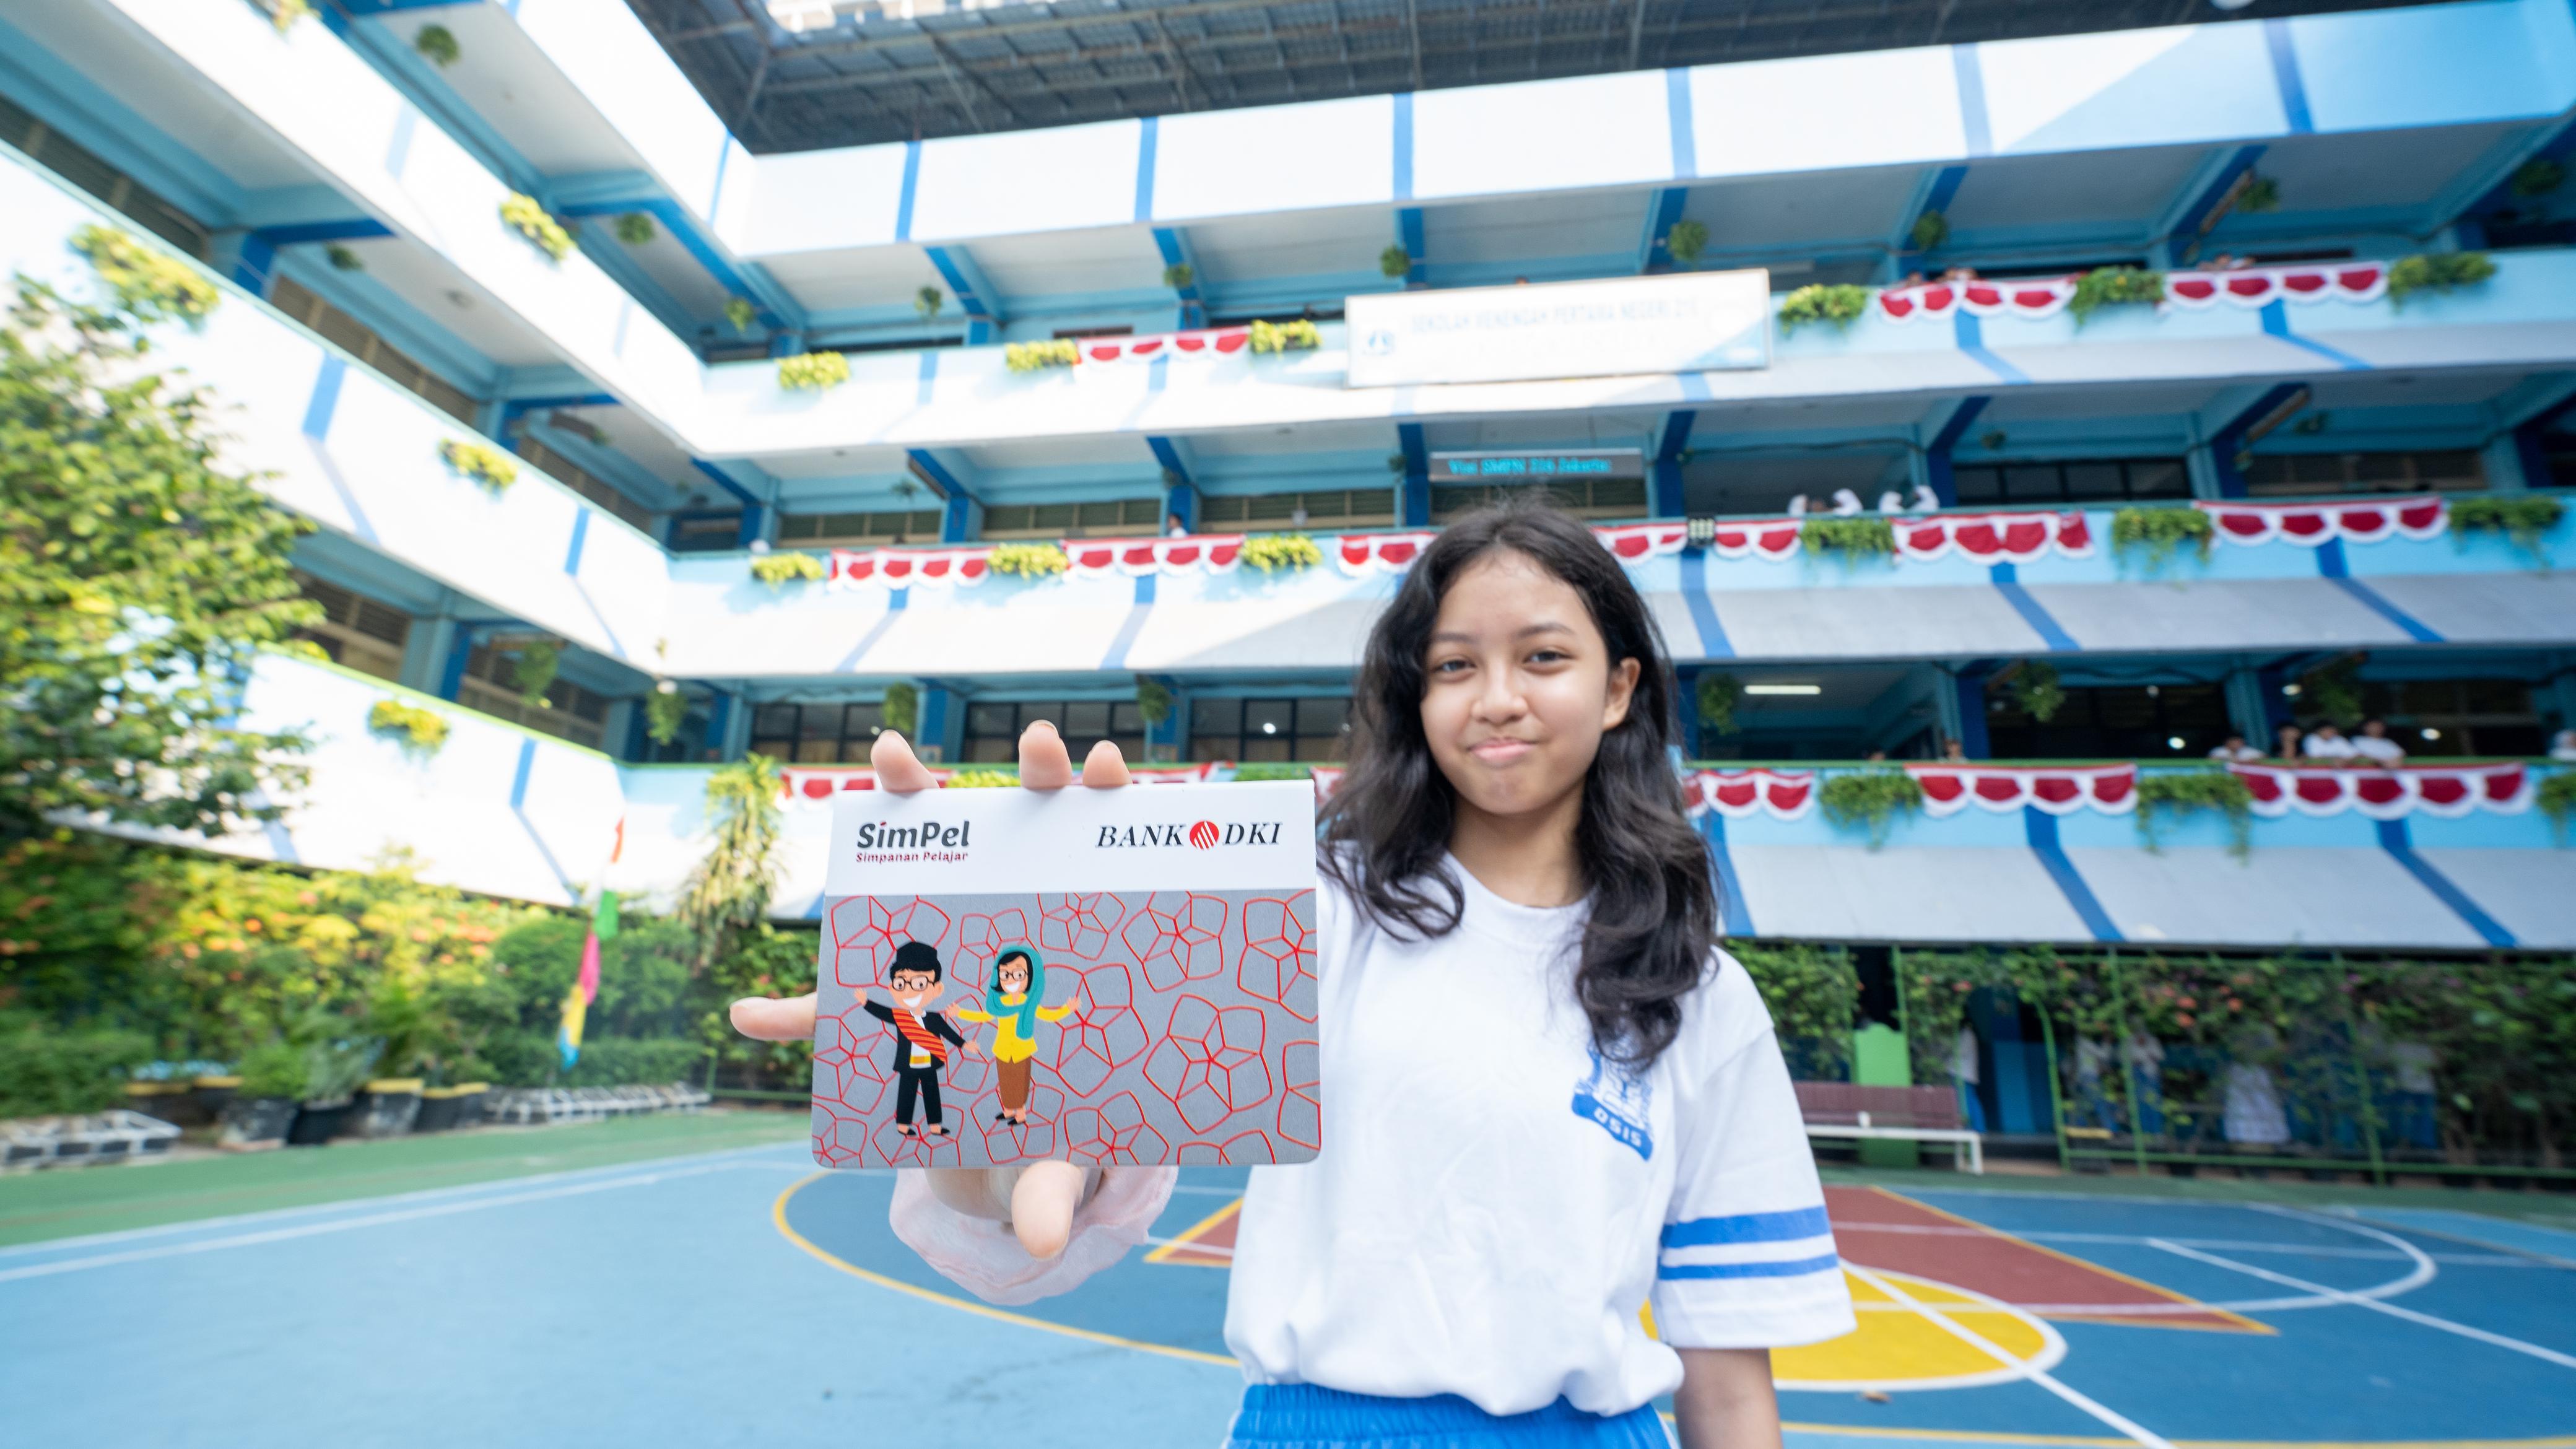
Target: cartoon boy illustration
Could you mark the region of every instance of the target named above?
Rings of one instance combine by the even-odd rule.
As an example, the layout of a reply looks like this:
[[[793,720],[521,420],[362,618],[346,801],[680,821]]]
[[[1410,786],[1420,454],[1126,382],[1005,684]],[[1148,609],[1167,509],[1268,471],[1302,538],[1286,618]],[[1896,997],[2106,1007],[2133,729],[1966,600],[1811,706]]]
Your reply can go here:
[[[1035,1044],[1036,1021],[1060,1022],[1073,1012],[1073,1003],[1051,1008],[1040,1005],[1045,991],[1044,965],[1032,948],[1015,944],[996,957],[994,981],[988,988],[983,1011],[961,1005],[952,1013],[960,1020],[976,1023],[993,1022],[996,1028],[993,1055],[999,1074],[999,1107],[995,1119],[1026,1124]]]
[[[888,1006],[871,999],[861,1002],[866,1012],[896,1028],[893,1064],[897,1078],[896,1122],[901,1136],[916,1137],[914,1122],[916,1094],[926,1108],[925,1135],[939,1138],[951,1135],[943,1122],[938,1080],[939,1069],[947,1062],[949,1043],[969,1052],[974,1049],[939,1012],[926,1010],[942,993],[943,966],[934,947],[917,941],[906,941],[897,948],[888,979],[894,1005]]]

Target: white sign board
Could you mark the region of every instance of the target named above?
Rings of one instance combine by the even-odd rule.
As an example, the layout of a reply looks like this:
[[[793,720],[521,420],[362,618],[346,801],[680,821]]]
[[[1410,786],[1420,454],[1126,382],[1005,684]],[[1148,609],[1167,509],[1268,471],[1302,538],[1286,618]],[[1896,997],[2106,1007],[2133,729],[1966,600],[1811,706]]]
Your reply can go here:
[[[1762,368],[1769,364],[1769,282],[1764,269],[1593,281],[1348,296],[1346,303],[1350,387],[1555,379]]]

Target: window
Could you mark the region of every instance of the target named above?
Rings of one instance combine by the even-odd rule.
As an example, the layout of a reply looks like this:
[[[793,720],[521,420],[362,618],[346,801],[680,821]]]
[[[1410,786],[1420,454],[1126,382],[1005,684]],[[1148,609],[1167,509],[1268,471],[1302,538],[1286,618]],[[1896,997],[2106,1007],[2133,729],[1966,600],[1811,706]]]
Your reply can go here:
[[[2060,709],[2043,725],[2022,710],[2008,681],[2000,686],[1988,684],[1986,696],[1990,754],[1997,759],[2199,759],[2233,732],[2220,685],[2178,684],[2112,687],[2069,687]]]
[[[874,740],[884,729],[882,705],[874,702],[822,704],[773,703],[759,706],[754,715],[751,750],[781,761],[800,764],[867,763]]]
[[[1055,330],[1052,335],[1055,340],[1077,340],[1091,338],[1122,337],[1134,335],[1133,325],[1104,325],[1091,327],[1080,327]]]
[[[1199,513],[1203,526],[1213,529],[1288,527],[1301,506],[1311,526],[1386,526],[1395,522],[1395,497],[1393,488],[1314,491],[1250,496],[1203,497]]]
[[[781,543],[830,545],[835,544],[934,543],[941,538],[942,513],[937,509],[904,512],[894,511],[827,514],[783,514],[778,522]]]
[[[187,255],[202,259],[206,253],[209,232],[186,213],[19,107],[0,96],[0,141],[5,141]]]
[[[666,545],[673,552],[705,552],[734,550],[741,547],[741,511],[725,512],[691,512],[671,515]]]
[[[1954,466],[1957,501],[1963,506],[2006,504],[2062,504],[2190,497],[2190,487],[2185,463],[2178,457]]]
[[[337,664],[387,680],[399,680],[411,621],[408,614],[297,570],[294,576],[305,598],[319,604],[327,617],[321,624],[299,631],[298,636],[316,644]]]
[[[600,748],[610,700],[605,696],[558,676],[536,704],[527,703],[515,679],[516,640],[497,638],[477,642],[470,652],[456,702],[469,708],[592,748]]]
[[[1105,738],[1115,743],[1131,763],[1145,759],[1145,723],[1140,708],[1132,701],[978,701],[968,702],[962,759],[969,763],[1015,762],[1019,736],[1030,724],[1043,719],[1056,725],[1077,765],[1094,743]]]
[[[1200,698],[1190,705],[1190,756],[1193,761],[1282,762],[1339,761],[1345,757],[1350,700],[1346,697],[1312,697],[1304,698]]]
[[[1540,488],[1562,509],[1582,518],[1643,517],[1648,509],[1645,479],[1600,479],[1596,480],[1564,480],[1543,484],[1492,484],[1440,485],[1431,488],[1431,522],[1442,526],[1471,510],[1521,494],[1527,489]]]
[[[386,342],[365,325],[286,276],[278,276],[271,287],[271,304],[400,386],[412,391],[452,417],[471,425],[476,409],[474,399],[435,375]]]
[[[515,451],[531,465],[640,531],[651,533],[653,521],[651,513],[633,499],[563,455],[551,449],[531,434],[523,433],[516,441]]]
[[[985,510],[982,536],[989,538],[1111,536],[1140,532],[1148,535],[1159,534],[1165,517],[1161,498],[1155,497],[1078,503],[990,506]]]
[[[2508,679],[2479,679],[2363,682],[2364,712],[2386,719],[2391,737],[2411,755],[2442,757],[2481,756],[2537,756],[2545,753],[2547,733],[2529,682]],[[2349,730],[2358,722],[2343,722]]]
[[[2431,452],[2259,454],[2251,458],[2243,467],[2250,496],[2477,490],[2488,486],[2476,453],[2461,450]]]

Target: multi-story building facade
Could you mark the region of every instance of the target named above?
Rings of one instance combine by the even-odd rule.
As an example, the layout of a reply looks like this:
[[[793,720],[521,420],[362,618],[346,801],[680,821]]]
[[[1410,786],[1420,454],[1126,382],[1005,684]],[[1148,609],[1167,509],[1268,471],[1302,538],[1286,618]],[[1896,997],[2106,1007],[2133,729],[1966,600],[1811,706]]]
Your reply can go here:
[[[1032,718],[1188,773],[1338,760],[1358,642],[1421,535],[1486,498],[1539,485],[1597,524],[1655,607],[1692,699],[1693,794],[1727,880],[1730,931],[1837,941],[2084,941],[2462,951],[2576,946],[2576,868],[2543,801],[2550,739],[2576,719],[2576,529],[2552,505],[2576,479],[2576,27],[2568,0],[2484,0],[1712,64],[1605,72],[1218,109],[1186,83],[1147,113],[1054,127],[961,67],[964,100],[933,137],[796,151],[770,120],[737,137],[623,0],[323,0],[308,18],[250,0],[0,0],[0,257],[65,288],[91,285],[66,238],[105,223],[207,270],[226,300],[162,349],[231,406],[232,457],[321,527],[298,552],[333,665],[270,660],[246,709],[315,733],[314,785],[285,824],[225,848],[329,866],[408,846],[434,878],[532,900],[668,887],[692,858],[706,771],[755,749],[791,763],[786,917],[813,911],[823,809],[893,716],[944,764],[1001,761]],[[2249,854],[2217,812],[2171,812],[2144,838],[2137,783],[2325,714],[2385,718],[2406,771],[2253,771]],[[1822,782],[1876,754],[1916,772],[1925,807],[1869,829],[1818,811]],[[426,760],[365,728],[387,696],[447,712],[449,743]],[[865,49],[868,18],[821,16],[791,38]],[[477,481],[452,444],[509,456],[514,482]],[[1473,345],[1407,348],[1448,323]]]

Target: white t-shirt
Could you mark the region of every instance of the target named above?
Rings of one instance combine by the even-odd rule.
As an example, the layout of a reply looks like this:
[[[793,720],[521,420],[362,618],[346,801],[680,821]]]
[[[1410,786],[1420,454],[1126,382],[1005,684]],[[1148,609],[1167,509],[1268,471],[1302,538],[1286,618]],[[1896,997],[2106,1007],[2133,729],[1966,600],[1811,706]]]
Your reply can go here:
[[[2352,739],[2339,735],[2329,737],[2312,732],[2305,739],[2302,747],[2304,755],[2310,758],[2355,758],[2359,753]]]
[[[1822,1341],[1856,1327],[1799,1110],[1765,1008],[1744,968],[1720,952],[1713,976],[1684,1001],[1680,1036],[1638,1081],[1601,1064],[1570,986],[1583,906],[1539,910],[1502,901],[1452,863],[1467,903],[1458,929],[1428,942],[1401,941],[1366,924],[1328,879],[1317,891],[1324,1151],[1316,1163],[1254,1169],[1240,1218],[1224,1337],[1252,1379],[1403,1398],[1455,1393],[1498,1415],[1529,1411],[1563,1397],[1591,1413],[1623,1413],[1677,1387],[1682,1371],[1673,1347],[1772,1347]],[[1660,1341],[1646,1334],[1636,1310],[1650,1298]]]
[[[2352,753],[2357,756],[2388,762],[2401,762],[2406,756],[2402,746],[2387,738],[2360,734],[2349,739]]]

